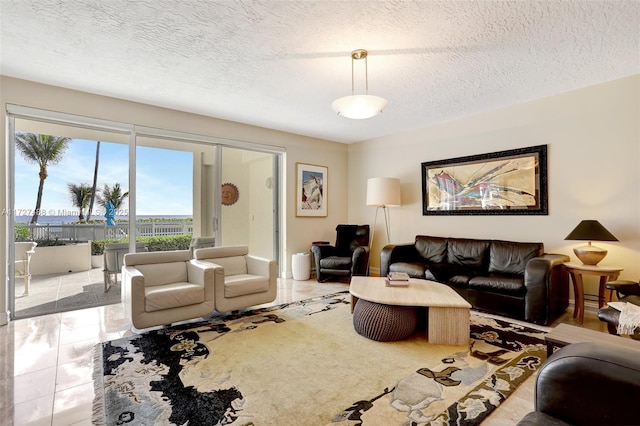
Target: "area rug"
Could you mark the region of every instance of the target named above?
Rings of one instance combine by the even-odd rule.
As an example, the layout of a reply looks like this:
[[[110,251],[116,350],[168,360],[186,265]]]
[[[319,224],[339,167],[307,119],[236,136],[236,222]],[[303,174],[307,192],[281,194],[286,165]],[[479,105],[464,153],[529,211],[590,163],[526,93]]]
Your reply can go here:
[[[408,339],[396,342],[376,342],[360,336],[353,329],[348,293],[344,292],[274,307],[249,311],[105,342],[96,346],[94,423],[114,425],[136,424],[217,425],[447,425],[479,424],[540,366],[547,356],[542,331],[473,313],[469,346],[430,345],[425,330],[419,330]]]

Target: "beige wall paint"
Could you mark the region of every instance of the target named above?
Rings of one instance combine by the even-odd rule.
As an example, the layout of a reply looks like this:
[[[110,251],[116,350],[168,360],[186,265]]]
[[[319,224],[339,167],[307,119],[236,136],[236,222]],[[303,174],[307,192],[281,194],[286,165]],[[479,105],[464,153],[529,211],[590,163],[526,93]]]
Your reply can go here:
[[[2,109],[3,124],[0,128],[0,162],[3,172],[0,176],[0,211],[7,210],[7,193],[8,177],[6,171],[6,103],[120,122],[235,140],[284,147],[286,161],[283,170],[283,187],[285,192],[282,196],[286,206],[282,211],[282,253],[280,267],[281,274],[291,275],[290,254],[309,249],[311,242],[320,239],[334,239],[333,230],[336,225],[347,221],[347,188],[345,184],[347,175],[347,146],[343,144],[236,123],[97,95],[0,76],[0,102]],[[294,208],[295,162],[302,162],[329,166],[329,213],[327,218],[296,218]],[[4,214],[0,219],[0,258],[6,260],[7,218]],[[7,290],[5,284],[0,284],[0,325],[7,321]],[[7,277],[5,261],[0,263],[0,276]],[[344,120],[336,115],[335,120]],[[328,107],[327,113],[332,114]]]
[[[365,206],[366,180],[371,177],[384,176],[400,178],[402,188],[402,207],[390,209],[392,243],[412,242],[417,234],[543,242],[547,251],[566,254],[576,261],[572,248],[582,243],[574,241],[565,241],[564,237],[583,219],[597,219],[621,241],[616,243],[597,243],[610,252],[602,263],[625,267],[621,278],[640,279],[640,128],[640,75],[630,77],[471,117],[356,144],[349,145],[349,221],[361,223],[373,223],[375,208]],[[548,144],[549,216],[422,216],[421,162],[432,161],[530,146]],[[379,268],[379,252],[385,241],[384,224],[378,216],[372,260],[373,268]],[[597,293],[595,280],[589,280],[586,293]]]

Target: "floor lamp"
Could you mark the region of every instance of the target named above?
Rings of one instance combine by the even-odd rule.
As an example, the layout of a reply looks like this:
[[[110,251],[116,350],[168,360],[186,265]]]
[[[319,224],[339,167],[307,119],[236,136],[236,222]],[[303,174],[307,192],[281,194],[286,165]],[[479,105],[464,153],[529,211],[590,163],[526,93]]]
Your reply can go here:
[[[377,220],[378,211],[382,208],[384,217],[387,238],[387,242],[390,242],[389,223],[389,216],[387,207],[401,205],[400,190],[400,182],[397,178],[380,177],[376,178],[371,178],[367,180],[366,206],[375,206],[376,210],[371,237],[370,246],[372,251]],[[368,276],[371,252],[367,264],[367,274]]]

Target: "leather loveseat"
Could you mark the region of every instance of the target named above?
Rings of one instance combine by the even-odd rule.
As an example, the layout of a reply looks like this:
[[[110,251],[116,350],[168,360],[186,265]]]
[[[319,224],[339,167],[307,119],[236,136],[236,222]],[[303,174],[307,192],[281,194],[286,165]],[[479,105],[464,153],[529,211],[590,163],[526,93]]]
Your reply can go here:
[[[639,423],[638,414],[632,407],[636,406],[640,392],[640,361],[639,352],[635,350],[594,343],[576,343],[562,348],[553,354],[539,370],[536,379],[534,394],[535,411],[528,414],[519,422],[517,426],[604,425],[635,425]]]
[[[386,245],[381,253],[380,275],[385,276],[390,272],[405,272],[412,277],[432,280],[449,285],[470,303],[474,308],[492,313],[539,324],[547,325],[564,312],[568,306],[569,286],[568,274],[562,263],[570,261],[568,256],[556,254],[545,254],[543,243],[512,242],[508,241],[437,237],[418,235],[413,244]]]

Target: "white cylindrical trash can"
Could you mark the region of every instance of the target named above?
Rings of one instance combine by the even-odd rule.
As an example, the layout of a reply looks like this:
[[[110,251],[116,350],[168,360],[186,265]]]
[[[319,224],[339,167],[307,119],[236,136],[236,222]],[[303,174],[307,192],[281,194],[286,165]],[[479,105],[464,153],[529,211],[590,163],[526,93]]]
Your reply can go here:
[[[310,277],[311,264],[310,255],[308,252],[304,252],[300,253],[296,253],[292,255],[292,274],[294,280],[308,280]]]

